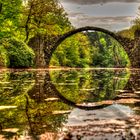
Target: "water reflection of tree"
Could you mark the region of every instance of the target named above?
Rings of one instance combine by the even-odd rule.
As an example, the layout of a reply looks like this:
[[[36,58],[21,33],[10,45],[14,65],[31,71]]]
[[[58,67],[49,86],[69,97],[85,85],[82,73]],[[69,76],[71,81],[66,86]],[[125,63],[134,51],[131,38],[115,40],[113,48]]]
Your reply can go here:
[[[34,84],[33,73],[21,72],[11,72],[7,71],[1,74],[0,83],[0,104],[4,106],[10,106],[9,109],[0,110],[0,121],[2,134],[7,138],[11,137],[17,133],[15,132],[9,132],[4,130],[11,128],[11,131],[15,128],[19,128],[18,133],[21,133],[21,129],[22,131],[24,126],[23,126],[22,122],[25,121],[23,116],[24,116],[23,110],[24,106],[22,106],[24,102],[24,96],[27,92]],[[14,106],[18,108],[12,109],[12,108]]]
[[[23,75],[23,73],[13,73],[8,75],[8,78],[4,79],[5,77],[0,80],[2,80],[8,83],[8,88],[5,88],[4,85],[1,85],[1,92],[4,93],[0,95],[2,98],[0,99],[1,101],[1,105],[6,105],[17,106],[17,108],[13,109],[9,109],[1,110],[0,113],[0,123],[2,136],[3,135],[7,138],[11,138],[15,135],[23,135],[24,131],[25,135],[31,135],[35,137],[32,138],[37,138],[35,136],[39,136],[47,131],[52,132],[57,132],[60,128],[62,124],[66,120],[67,116],[66,114],[52,113],[55,111],[64,110],[68,110],[69,108],[68,106],[60,101],[54,102],[49,101],[45,101],[45,98],[49,91],[48,91],[44,89],[45,83],[44,85],[44,80],[37,80],[36,76],[38,76],[38,73],[33,74],[32,72],[30,73],[26,73],[26,71]],[[19,129],[15,132],[8,132],[5,130],[9,128],[13,129],[15,128]],[[35,86],[40,85],[39,89]],[[36,101],[37,97],[41,97],[38,100],[37,99]],[[11,86],[11,90],[7,90],[10,88]],[[46,91],[44,92],[42,94],[42,91]],[[7,73],[6,76],[7,78]]]
[[[65,112],[61,112],[62,110],[67,112],[67,111],[72,109],[72,105],[83,109],[87,109],[84,107],[76,106],[76,102],[72,102],[65,99],[71,99],[76,98],[76,101],[80,99],[80,100],[89,102],[94,100],[89,100],[92,98],[96,101],[100,101],[104,99],[113,98],[116,96],[116,92],[114,93],[115,90],[126,88],[129,86],[126,83],[130,75],[125,73],[127,72],[123,70],[117,71],[119,70],[110,71],[102,70],[102,72],[98,70],[82,71],[83,70],[75,71],[55,71],[55,73],[51,73],[51,81],[50,76],[48,72],[41,74],[41,72],[33,73],[17,73],[7,74],[2,78],[0,79],[3,83],[5,81],[9,86],[14,87],[14,90],[10,90],[5,88],[5,86],[1,84],[0,92],[1,92],[0,105],[13,105],[18,107],[14,109],[10,109],[0,110],[0,126],[2,130],[2,134],[7,138],[13,137],[13,135],[23,135],[23,132],[26,131],[26,135],[38,136],[44,134],[47,132],[57,133],[61,129],[62,125],[66,122],[67,118],[67,114]],[[18,132],[7,132],[4,130],[8,128],[18,128]],[[137,104],[130,104],[130,107],[134,108],[135,106],[139,107],[138,101]],[[56,98],[60,97],[62,99],[52,100],[48,100],[55,97]],[[81,90],[79,89],[96,89],[92,91]],[[104,104],[98,108],[105,108]],[[135,87],[139,87],[137,82]],[[66,82],[63,86],[64,80]],[[137,78],[139,78],[138,75],[137,73]],[[95,109],[94,107],[90,109]],[[57,86],[57,82],[59,83]]]
[[[118,73],[118,70],[76,70],[72,70],[70,71],[55,71],[51,73],[51,78],[57,89],[64,97],[72,101],[79,103],[84,101],[85,102],[89,102],[105,100],[112,99],[116,96],[117,90],[123,89],[125,86],[129,77],[130,73],[124,70],[122,72],[121,69]]]

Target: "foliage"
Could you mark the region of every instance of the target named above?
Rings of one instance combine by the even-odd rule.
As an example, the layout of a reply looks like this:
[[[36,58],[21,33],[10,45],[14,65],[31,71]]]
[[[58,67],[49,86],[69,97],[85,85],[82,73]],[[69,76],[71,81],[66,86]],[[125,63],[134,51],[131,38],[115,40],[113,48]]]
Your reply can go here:
[[[140,6],[138,9],[138,13],[136,17],[132,22],[132,26],[130,28],[122,30],[122,31],[117,32],[117,34],[122,35],[120,36],[125,37],[130,39],[134,39],[135,37],[135,32],[136,30],[140,30]]]
[[[54,35],[62,34],[65,30],[70,27],[70,22],[69,22],[65,12],[64,10],[56,0],[27,0],[25,4],[24,5],[23,12],[24,14],[21,19],[21,23],[24,28],[23,33],[25,36],[25,41],[29,41],[29,39],[39,34]]]
[[[67,15],[63,8],[59,2],[55,0],[23,0],[25,1],[19,0],[13,0],[12,2],[7,0],[4,1],[0,0],[0,5],[2,5],[0,11],[0,29],[1,31],[0,36],[1,42],[5,42],[1,46],[0,55],[1,65],[12,67],[28,67],[33,66],[33,60],[34,56],[32,51],[26,47],[18,47],[21,46],[27,46],[23,43],[19,43],[16,40],[16,45],[8,39],[2,39],[5,38],[13,38],[15,37],[31,45],[34,44],[34,46],[30,46],[36,50],[41,49],[38,47],[42,47],[46,54],[44,55],[51,55],[48,53],[52,50],[53,45],[60,35],[72,29],[73,28],[67,17]],[[55,52],[51,61],[51,65],[71,67],[124,67],[129,66],[129,62],[128,57],[124,50],[122,49],[120,45],[115,42],[111,37],[102,33],[92,32],[86,33],[80,33],[73,36],[65,40],[58,48]],[[39,44],[38,42],[32,43],[31,39],[36,37],[40,38],[39,39]],[[20,48],[24,48],[24,52],[22,49]],[[9,46],[11,47],[6,47],[6,45]],[[42,41],[40,41],[41,37]]]
[[[7,52],[4,46],[0,45],[0,66],[6,66],[4,67],[9,66],[9,62],[10,64],[9,59],[7,53]]]
[[[134,35],[135,29],[134,31],[134,26],[130,27],[132,28],[122,30],[117,32],[117,34],[125,38],[132,39],[134,39]]]
[[[0,38],[7,37],[13,37],[15,36],[20,39],[27,41],[32,37],[33,37],[38,34],[53,34],[57,35],[61,33],[68,28],[70,28],[70,23],[64,10],[56,0],[11,0],[13,1],[5,0],[4,1],[0,0],[0,27]]]
[[[54,65],[58,66],[75,67],[128,67],[130,66],[130,62],[128,56],[121,45],[114,39],[108,35],[100,32],[88,32],[86,33],[79,33],[68,38],[63,41],[58,47],[55,51],[51,60],[51,61],[50,65],[53,66]]]
[[[18,34],[18,29],[20,25],[19,24],[20,17],[22,5],[22,0],[0,0],[1,9],[0,12],[0,39],[4,37],[6,37],[17,36]]]
[[[11,1],[7,0],[3,0],[5,1],[0,0],[0,40],[4,38],[13,38],[16,36],[19,40],[26,41],[27,44],[30,39],[30,38],[34,37],[39,34],[44,35],[49,35],[50,39],[52,34],[56,36],[63,33],[64,32],[71,28],[70,23],[64,10],[60,5],[58,1],[54,0],[23,0],[25,1],[19,0],[13,0]],[[29,60],[25,57],[19,56],[17,61],[21,61],[19,62],[14,62],[14,64],[10,63],[8,59],[6,61],[6,53],[3,48],[1,51],[1,58],[5,60],[1,60],[1,65],[9,66],[10,64],[10,67],[20,67],[18,66],[24,67],[24,65],[27,67],[32,66],[32,64],[27,64]],[[16,47],[12,49],[16,52],[18,52],[19,46],[17,49]],[[29,50],[25,49],[25,52]],[[28,57],[30,57],[27,52]],[[25,60],[27,62],[22,62]],[[16,59],[14,58],[9,58],[12,59]],[[21,60],[18,59],[23,59]],[[18,64],[21,63],[20,65]]]
[[[87,67],[89,63],[90,59],[90,54],[88,46],[89,42],[86,37],[86,36],[82,34],[79,34],[75,35],[67,39],[58,47],[53,55],[50,65],[54,66],[58,64],[58,65],[62,66],[73,67]]]
[[[1,40],[0,41],[0,50],[1,58],[0,60],[3,65],[9,67],[29,67],[33,66],[34,62],[33,63],[34,57],[34,53],[31,48],[28,47],[25,43],[14,38],[5,38]]]
[[[130,62],[127,54],[121,45],[114,39],[110,36],[106,34],[99,32],[89,32],[88,34],[92,47],[95,47],[96,49],[96,54],[94,55],[92,55],[92,61],[91,65],[95,67],[97,66],[100,67],[128,67],[130,66]]]
[[[46,88],[42,85],[37,89],[36,87],[41,84],[38,78],[41,78],[37,76],[40,74],[35,72],[20,71],[16,70],[18,71],[10,72],[8,71],[0,72],[1,77],[0,78],[0,106],[11,106],[11,108],[7,109],[0,110],[0,125],[2,129],[1,135],[4,135],[6,139],[12,139],[13,136],[23,136],[23,132],[27,131],[30,136],[30,134],[39,135],[45,133],[47,130],[51,132],[57,132],[61,126],[63,121],[64,123],[67,117],[65,114],[52,114],[53,111],[65,110],[69,110],[71,108],[70,107],[62,102],[59,101],[55,102],[46,102],[45,100],[38,102],[35,101],[30,94],[30,92],[32,96],[34,94],[36,98],[39,94],[40,98],[42,94],[48,94],[40,92],[41,88]],[[12,129],[17,128],[17,132],[10,133],[9,131],[5,131],[5,130],[11,128]],[[16,108],[12,108],[12,106],[16,106]],[[43,79],[45,77],[40,77]]]
[[[64,71],[62,70],[52,71],[50,75],[51,75],[51,79],[57,89],[61,95],[62,95],[67,99],[76,103],[91,102],[114,99],[117,95],[117,90],[121,90],[125,87],[128,80],[130,76],[130,71],[124,70],[120,71],[110,70],[103,69],[105,70],[96,69],[92,70],[79,69],[81,70],[74,70]]]
[[[136,18],[133,20],[133,24],[135,24],[131,27],[134,31],[135,30],[139,29],[140,31],[140,6],[138,9],[138,13]]]

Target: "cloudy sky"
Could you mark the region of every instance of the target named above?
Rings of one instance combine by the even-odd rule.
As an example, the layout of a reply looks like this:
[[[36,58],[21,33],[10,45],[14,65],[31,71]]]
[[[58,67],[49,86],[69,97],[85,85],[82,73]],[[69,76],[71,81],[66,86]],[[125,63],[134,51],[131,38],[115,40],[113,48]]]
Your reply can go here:
[[[108,29],[114,31],[122,30],[123,29],[128,28],[131,24],[132,26],[132,21],[136,16],[138,12],[138,8],[140,5],[140,0],[59,0],[68,14],[68,16],[70,20],[73,25],[74,26],[78,28],[78,27],[89,26],[96,26]]]

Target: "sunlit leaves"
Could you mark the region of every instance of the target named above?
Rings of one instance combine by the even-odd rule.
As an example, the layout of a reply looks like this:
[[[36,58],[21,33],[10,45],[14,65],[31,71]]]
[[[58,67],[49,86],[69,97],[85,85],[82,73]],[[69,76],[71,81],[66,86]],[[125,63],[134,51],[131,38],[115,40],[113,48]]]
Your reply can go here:
[[[59,5],[58,1],[52,0],[28,0],[24,6],[23,15],[21,21],[21,23],[25,30],[24,30],[26,41],[30,39],[29,38],[33,37],[38,34],[43,34],[56,35],[61,34],[64,32],[65,28],[70,27],[70,22],[69,22],[65,12],[63,8]]]
[[[16,31],[19,26],[19,22],[21,10],[22,2],[21,0],[13,0],[11,1],[7,0],[3,0],[5,1],[0,0],[0,2],[2,5],[2,9],[0,15],[0,28],[1,32],[0,34],[0,38],[9,36],[13,36],[16,35]]]
[[[3,64],[0,66],[13,67],[29,67],[34,65],[33,58],[34,60],[35,55],[32,49],[28,47],[25,43],[15,38],[9,38],[5,39],[1,39],[0,42],[1,46],[0,44],[0,55],[1,53],[0,62]]]
[[[64,40],[58,47],[55,51],[51,60],[51,65],[59,66],[74,67],[128,67],[130,66],[130,62],[127,54],[121,45],[114,39],[108,35],[100,32],[88,32],[84,33],[79,33],[72,36]]]
[[[90,44],[89,42],[84,34],[80,33],[81,34],[77,34],[67,39],[63,42],[62,43],[56,50],[53,56],[51,61],[51,65],[55,65],[59,64],[60,66],[75,67],[87,67],[90,62],[90,53],[89,48],[90,50],[89,46]]]

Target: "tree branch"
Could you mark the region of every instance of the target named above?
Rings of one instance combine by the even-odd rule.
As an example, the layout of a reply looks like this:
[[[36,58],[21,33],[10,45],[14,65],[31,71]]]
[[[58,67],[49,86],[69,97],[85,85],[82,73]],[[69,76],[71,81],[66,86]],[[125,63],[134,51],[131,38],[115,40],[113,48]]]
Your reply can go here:
[[[2,11],[2,3],[0,3],[0,15]]]
[[[26,37],[25,42],[28,40],[29,36],[29,25],[28,25],[30,21],[32,14],[33,3],[31,3],[28,16],[27,19],[25,26]]]

